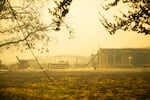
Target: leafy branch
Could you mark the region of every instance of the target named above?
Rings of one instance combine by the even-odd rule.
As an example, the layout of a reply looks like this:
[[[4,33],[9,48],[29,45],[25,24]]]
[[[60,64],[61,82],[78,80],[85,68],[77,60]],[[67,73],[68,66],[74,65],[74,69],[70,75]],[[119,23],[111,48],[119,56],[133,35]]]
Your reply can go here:
[[[119,1],[120,2],[128,4],[128,6],[132,9],[128,11],[128,14],[126,14],[119,10],[122,15],[122,17],[116,16],[111,16],[115,19],[116,23],[114,23],[108,22],[108,21],[100,12],[99,16],[100,15],[99,21],[100,19],[100,21],[104,27],[110,34],[114,34],[116,31],[120,29],[125,31],[129,30],[127,31],[135,31],[139,33],[144,33],[145,35],[150,34],[150,1],[148,0],[114,0],[113,2],[106,5],[107,6],[102,6],[105,11],[107,11],[113,7],[119,5]]]

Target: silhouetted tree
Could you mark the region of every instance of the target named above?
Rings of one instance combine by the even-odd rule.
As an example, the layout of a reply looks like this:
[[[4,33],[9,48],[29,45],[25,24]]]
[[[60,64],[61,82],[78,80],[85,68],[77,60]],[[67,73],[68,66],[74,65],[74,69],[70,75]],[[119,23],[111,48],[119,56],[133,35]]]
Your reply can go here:
[[[68,14],[70,7],[70,6],[72,2],[72,0],[64,0],[60,1],[56,0],[54,1],[56,5],[57,6],[52,9],[54,10],[49,9],[49,13],[53,15],[53,19],[52,19],[55,24],[53,25],[54,29],[54,30],[59,31],[60,29],[61,24],[64,23],[63,21],[67,14]],[[66,25],[68,24],[64,24],[68,27],[66,28],[70,28]],[[71,29],[70,32],[72,31]]]
[[[130,11],[127,12],[129,13],[125,13],[122,11],[119,12],[123,15],[121,17],[117,16],[118,15],[114,16],[113,16],[116,22],[115,23],[109,22],[105,16],[100,12],[100,21],[108,32],[111,34],[114,34],[117,30],[121,29],[125,31],[127,30],[131,31],[135,31],[139,33],[144,33],[145,35],[150,34],[150,0],[113,0],[111,4],[110,2],[105,5],[102,6],[105,11],[108,11],[114,7],[120,5],[120,3],[127,4],[130,9],[125,9]]]
[[[35,47],[37,50],[37,44],[42,44],[39,50],[44,50],[48,51],[47,48],[47,46],[51,39],[51,35],[49,34],[49,30],[51,30],[51,28],[55,31],[59,31],[62,24],[65,24],[66,28],[68,29],[71,34],[72,30],[64,21],[65,16],[68,14],[70,5],[71,5],[72,0],[60,0],[54,1],[55,7],[54,5],[53,9],[47,9],[52,16],[52,22],[47,25],[40,21],[40,9],[39,5],[43,3],[47,3],[49,1],[45,0],[40,0],[37,2],[36,3],[37,0],[20,0],[19,3],[15,2],[17,4],[12,4],[15,3],[11,0],[0,0],[0,47],[10,48],[10,45],[22,45],[27,48],[29,47],[34,49]]]

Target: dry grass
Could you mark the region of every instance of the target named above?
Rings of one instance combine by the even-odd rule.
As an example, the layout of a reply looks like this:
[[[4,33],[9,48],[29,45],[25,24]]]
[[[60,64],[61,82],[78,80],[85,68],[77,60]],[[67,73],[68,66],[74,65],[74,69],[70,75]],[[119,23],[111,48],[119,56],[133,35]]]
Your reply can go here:
[[[48,80],[42,72],[38,71],[28,71],[6,72],[0,73],[0,100],[149,100],[150,96],[150,72],[144,72],[141,70],[136,70],[132,71],[115,69],[111,70],[110,69],[108,70],[104,69],[99,71],[98,70],[94,71],[90,70],[80,70],[68,71],[70,70],[62,71],[47,71],[48,75],[52,77],[56,84],[55,85],[52,81],[48,81]]]

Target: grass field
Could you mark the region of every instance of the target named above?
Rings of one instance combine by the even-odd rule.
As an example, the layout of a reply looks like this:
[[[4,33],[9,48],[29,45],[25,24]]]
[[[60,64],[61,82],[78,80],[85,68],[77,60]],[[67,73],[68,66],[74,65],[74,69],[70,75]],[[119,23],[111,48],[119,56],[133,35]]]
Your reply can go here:
[[[4,72],[0,72],[0,100],[150,100],[150,72],[136,71],[131,71],[127,70],[123,71],[116,70],[112,71],[90,70],[77,70],[75,71],[46,71],[53,81],[49,80],[48,79],[41,71],[24,71]]]

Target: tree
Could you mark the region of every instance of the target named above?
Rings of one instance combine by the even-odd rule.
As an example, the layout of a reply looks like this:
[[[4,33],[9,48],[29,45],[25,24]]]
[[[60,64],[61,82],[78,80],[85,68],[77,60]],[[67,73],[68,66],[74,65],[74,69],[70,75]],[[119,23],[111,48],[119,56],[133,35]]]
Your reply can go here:
[[[144,33],[145,35],[150,34],[150,1],[148,0],[114,0],[110,3],[106,3],[108,4],[102,6],[105,11],[108,11],[114,7],[118,6],[119,5],[121,4],[119,3],[127,4],[130,9],[129,9],[128,13],[124,13],[124,12],[119,10],[121,15],[121,17],[117,16],[118,15],[113,16],[113,17],[115,21],[114,23],[108,21],[105,16],[100,13],[100,19],[99,19],[102,24],[107,31],[111,34],[113,34],[118,30],[120,29],[125,31],[127,30],[131,31],[135,31],[139,33]]]
[[[38,48],[40,51],[44,50],[48,51],[47,48],[47,46],[50,40],[51,40],[51,36],[49,32],[49,30],[53,29],[55,31],[59,31],[62,24],[64,24],[71,34],[72,33],[72,29],[66,24],[65,24],[64,19],[67,14],[68,14],[70,5],[71,5],[72,0],[54,1],[55,5],[56,6],[52,8],[54,9],[47,8],[47,10],[52,16],[52,22],[47,25],[43,23],[40,19],[41,13],[40,7],[41,7],[43,3],[47,3],[49,1],[45,0],[39,0],[37,3],[37,0],[31,0],[33,1],[27,0],[21,0],[16,2],[12,0],[0,0],[0,44],[0,48],[5,47],[5,48],[9,48],[12,45],[20,45],[27,48],[31,48],[33,49],[37,48],[37,45],[42,44],[40,48]]]

